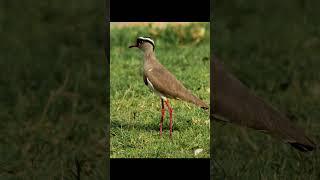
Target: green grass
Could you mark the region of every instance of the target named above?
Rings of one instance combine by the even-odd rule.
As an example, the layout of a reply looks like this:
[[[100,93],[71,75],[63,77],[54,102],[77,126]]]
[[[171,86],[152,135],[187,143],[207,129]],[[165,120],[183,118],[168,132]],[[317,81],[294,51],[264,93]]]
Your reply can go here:
[[[262,2],[252,1],[232,1],[227,3],[219,2],[215,3],[215,25],[213,23],[215,52],[225,64],[228,69],[232,72],[253,91],[283,112],[292,119],[292,122],[304,128],[309,136],[319,144],[320,140],[320,70],[320,29],[319,10],[315,7],[319,7],[319,1],[266,1]],[[283,143],[264,134],[247,129],[241,130],[238,126],[226,125],[215,123],[213,144],[215,160],[222,166],[216,170],[215,176],[220,178],[224,175],[221,169],[224,169],[227,179],[320,179],[320,155],[319,150],[309,153],[300,153],[287,144]]]
[[[143,62],[143,57],[139,49],[129,49],[128,46],[134,43],[138,36],[147,36],[151,35],[155,41],[156,47],[155,49],[158,60],[174,74],[188,88],[196,95],[208,103],[210,91],[209,78],[209,33],[209,23],[202,23],[200,24],[194,24],[184,27],[169,26],[164,29],[158,29],[155,27],[128,27],[121,29],[111,27],[110,43],[111,47],[110,79],[111,83],[110,91],[111,111],[111,131],[110,135],[111,141],[111,158],[178,158],[209,157],[209,145],[210,141],[209,136],[209,120],[208,113],[197,107],[181,101],[172,100],[170,101],[173,108],[173,140],[169,139],[169,115],[167,112],[163,128],[163,135],[160,139],[159,132],[159,124],[161,115],[160,98],[153,93],[145,86],[140,72]],[[189,35],[193,33],[196,28],[205,28],[205,36],[193,39]],[[195,156],[193,151],[197,149],[203,149],[203,152]]]
[[[1,3],[0,10],[0,69],[0,154],[0,179],[76,179],[77,160],[81,168],[80,175],[82,179],[106,179],[106,173],[106,110],[107,104],[106,99],[106,63],[103,45],[104,31],[104,4],[94,3],[86,1],[59,1],[34,1],[34,3],[8,1]]]

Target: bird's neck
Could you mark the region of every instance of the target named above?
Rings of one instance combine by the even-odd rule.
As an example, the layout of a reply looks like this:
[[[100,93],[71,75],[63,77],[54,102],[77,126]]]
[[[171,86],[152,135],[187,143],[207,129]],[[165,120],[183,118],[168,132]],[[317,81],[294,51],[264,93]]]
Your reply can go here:
[[[155,54],[153,50],[148,50],[144,52],[144,63],[148,62],[149,61],[155,60]]]

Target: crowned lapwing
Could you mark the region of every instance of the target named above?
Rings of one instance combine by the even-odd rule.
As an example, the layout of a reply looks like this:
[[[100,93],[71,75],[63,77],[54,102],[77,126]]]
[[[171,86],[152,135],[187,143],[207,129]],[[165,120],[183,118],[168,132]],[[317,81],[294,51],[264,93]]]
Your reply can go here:
[[[154,92],[160,97],[161,101],[161,109],[160,132],[160,136],[162,136],[162,128],[165,112],[165,104],[167,107],[169,112],[170,120],[169,127],[170,125],[170,137],[172,137],[172,114],[173,110],[169,102],[169,98],[174,99],[178,99],[183,100],[187,102],[192,103],[204,109],[208,109],[208,105],[194,95],[187,89],[184,86],[181,82],[176,79],[174,75],[169,72],[156,58],[155,53],[155,44],[153,40],[149,37],[138,37],[135,45],[128,46],[129,48],[136,47],[143,51],[144,55],[143,76],[144,83]]]
[[[277,137],[301,151],[310,151],[316,148],[316,144],[310,139],[306,135],[302,129],[296,126],[282,113],[277,110],[260,98],[255,95],[245,86],[243,84],[224,68],[223,64],[215,57],[213,57],[213,81],[214,85],[213,94],[213,116],[215,120],[225,121],[228,122],[251,128],[268,133],[273,136]]]

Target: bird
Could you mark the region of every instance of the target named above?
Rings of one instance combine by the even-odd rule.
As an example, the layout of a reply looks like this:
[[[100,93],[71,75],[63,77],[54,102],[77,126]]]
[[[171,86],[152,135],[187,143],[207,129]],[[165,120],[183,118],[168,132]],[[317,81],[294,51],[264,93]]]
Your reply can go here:
[[[155,53],[155,44],[151,37],[138,37],[134,45],[129,46],[129,48],[135,48],[141,49],[144,55],[143,72],[143,76],[144,84],[150,88],[154,93],[160,97],[161,101],[161,108],[160,131],[160,137],[162,137],[162,131],[163,123],[165,115],[165,107],[166,105],[169,112],[169,116],[170,138],[172,138],[172,118],[173,110],[169,103],[169,99],[173,99],[182,100],[195,105],[206,110],[210,107],[206,103],[197,97],[189,90],[168,70],[157,60]]]
[[[257,130],[271,135],[272,136],[280,139],[286,143],[288,143],[295,148],[303,152],[307,152],[316,149],[316,145],[305,133],[303,129],[293,124],[288,117],[287,117],[281,112],[277,110],[261,98],[257,96],[252,92],[239,80],[225,68],[222,62],[215,56],[213,56],[213,95],[211,96],[213,103],[213,112],[211,115],[215,121],[220,121],[232,123]]]

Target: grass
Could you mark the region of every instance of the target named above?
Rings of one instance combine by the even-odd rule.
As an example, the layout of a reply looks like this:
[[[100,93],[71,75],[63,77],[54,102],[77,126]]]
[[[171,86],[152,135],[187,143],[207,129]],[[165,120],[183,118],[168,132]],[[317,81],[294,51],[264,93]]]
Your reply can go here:
[[[128,46],[134,43],[138,36],[151,36],[155,41],[156,47],[155,49],[158,60],[174,74],[188,88],[196,95],[208,103],[210,91],[209,87],[209,33],[209,23],[197,23],[186,26],[169,26],[163,29],[151,26],[149,27],[133,27],[117,28],[111,27],[110,39],[111,49],[110,77],[111,85],[110,89],[111,113],[111,131],[110,135],[111,141],[111,158],[198,158],[209,157],[209,122],[208,113],[197,107],[181,101],[172,100],[170,101],[174,110],[173,117],[173,140],[169,139],[168,112],[163,127],[163,138],[159,137],[159,125],[161,114],[160,99],[145,86],[140,72],[143,62],[143,58],[139,49],[129,49]],[[203,152],[195,156],[193,152],[197,149],[203,149]],[[205,33],[196,34],[203,29]]]
[[[266,1],[259,3],[255,1],[233,1],[228,3],[220,2],[215,3],[215,25],[213,23],[215,52],[225,64],[228,69],[232,72],[253,91],[283,112],[292,119],[292,122],[304,128],[309,136],[319,144],[320,140],[320,98],[319,94],[320,90],[320,49],[320,24],[317,18],[320,14],[317,9],[319,1]],[[214,123],[214,159],[222,166],[213,174],[218,178],[226,177],[228,179],[320,179],[320,155],[319,150],[309,153],[300,153],[290,146],[261,133],[248,129],[243,129],[236,126]]]
[[[77,171],[80,167],[80,179],[106,179],[106,157],[105,153],[106,135],[105,131],[106,123],[106,65],[103,40],[104,36],[104,8],[102,4],[83,1],[36,1],[32,4],[25,2],[20,3],[9,1],[1,3],[0,10],[0,30],[1,41],[0,46],[0,128],[0,179],[76,179],[79,175]]]

